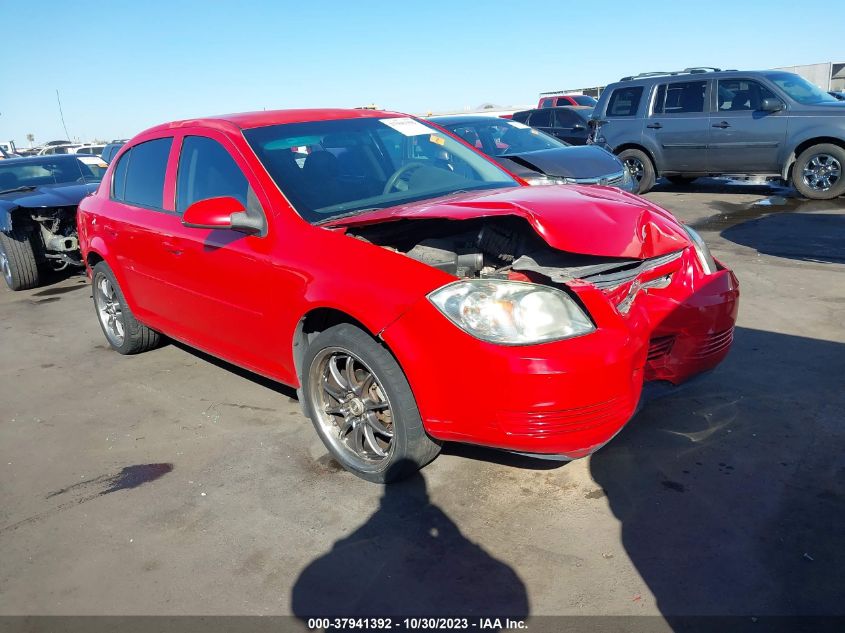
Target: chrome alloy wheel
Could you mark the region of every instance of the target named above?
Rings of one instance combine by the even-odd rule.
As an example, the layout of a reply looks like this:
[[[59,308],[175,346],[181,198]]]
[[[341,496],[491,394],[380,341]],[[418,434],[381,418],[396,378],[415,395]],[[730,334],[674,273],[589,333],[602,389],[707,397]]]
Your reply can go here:
[[[324,435],[334,448],[356,463],[371,467],[389,458],[393,449],[393,414],[387,394],[371,369],[357,357],[347,350],[333,346],[320,351],[311,364],[309,378],[310,403]]]
[[[5,280],[8,286],[12,288],[12,273],[10,264],[6,252],[0,246],[0,269]]]
[[[643,177],[645,168],[643,164],[639,159],[632,157],[628,157],[624,159],[623,163],[634,180],[639,183]]]
[[[829,154],[823,153],[812,156],[803,168],[802,178],[805,185],[810,188],[817,191],[826,191],[830,189],[838,182],[842,175],[842,167],[838,159]]]
[[[124,341],[125,331],[124,320],[121,305],[111,281],[106,276],[101,274],[95,279],[94,298],[98,315],[103,328],[110,342],[116,347],[121,347]]]

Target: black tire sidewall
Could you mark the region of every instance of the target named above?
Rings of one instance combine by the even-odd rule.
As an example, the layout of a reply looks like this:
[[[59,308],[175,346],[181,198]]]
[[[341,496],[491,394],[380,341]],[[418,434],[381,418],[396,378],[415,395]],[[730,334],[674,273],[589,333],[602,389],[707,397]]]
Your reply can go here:
[[[92,294],[97,320],[110,347],[121,354],[126,355],[135,354],[154,347],[157,340],[157,335],[150,344],[150,337],[146,327],[137,320],[129,307],[121,288],[108,264],[99,261],[92,269]],[[122,344],[118,347],[111,341],[99,316],[99,312],[97,308],[97,281],[101,276],[106,277],[112,285],[121,307],[124,325],[124,335]]]
[[[643,174],[642,178],[637,185],[637,189],[635,193],[640,194],[648,192],[654,186],[656,175],[654,166],[649,156],[643,151],[635,149],[626,149],[618,154],[618,158],[624,163],[625,159],[629,157],[637,159],[643,166]]]
[[[333,457],[349,471],[365,480],[377,483],[385,483],[402,478],[416,471],[430,461],[436,454],[436,444],[426,435],[415,399],[403,371],[393,356],[366,332],[351,324],[339,324],[319,333],[310,343],[302,361],[301,393],[303,408],[310,419],[322,441]],[[325,349],[335,347],[345,349],[365,363],[378,379],[390,402],[393,415],[393,451],[390,457],[371,467],[363,466],[342,451],[335,448],[325,436],[325,432],[313,409],[310,379],[311,367],[318,354]]]
[[[800,194],[809,199],[832,199],[845,194],[845,172],[841,172],[839,180],[834,187],[825,192],[818,192],[806,186],[803,182],[803,169],[812,157],[818,154],[830,154],[836,157],[840,163],[840,167],[845,171],[845,149],[837,145],[831,144],[820,144],[809,147],[798,156],[792,168],[792,184]]]
[[[4,278],[4,282],[9,289],[15,291],[31,289],[39,285],[41,276],[36,255],[36,250],[28,233],[18,230],[0,231],[0,249],[5,255],[8,261],[12,279],[11,284]],[[26,261],[22,261],[25,257]]]

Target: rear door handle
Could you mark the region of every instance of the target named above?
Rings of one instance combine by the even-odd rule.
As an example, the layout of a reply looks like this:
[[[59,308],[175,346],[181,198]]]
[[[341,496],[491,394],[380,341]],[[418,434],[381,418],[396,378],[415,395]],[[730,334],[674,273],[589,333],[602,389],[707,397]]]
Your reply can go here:
[[[730,127],[729,123],[725,121],[723,121],[717,124],[713,124],[712,127],[724,129]]]
[[[656,129],[661,129],[663,125],[659,122],[653,122],[655,123],[651,123],[646,126],[647,128]]]

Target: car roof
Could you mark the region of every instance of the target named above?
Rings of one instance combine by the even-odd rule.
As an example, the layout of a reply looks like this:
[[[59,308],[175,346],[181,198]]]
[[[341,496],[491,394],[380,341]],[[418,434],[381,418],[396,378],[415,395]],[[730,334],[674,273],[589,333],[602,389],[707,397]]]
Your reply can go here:
[[[428,117],[428,120],[443,126],[464,124],[491,121],[495,121],[507,124],[508,120],[500,117],[481,114],[483,115],[448,115]]]
[[[643,73],[639,75],[624,77],[614,84],[623,84],[627,85],[641,83],[661,83],[670,80],[705,80],[713,78],[748,77],[753,75],[766,76],[783,73],[789,71],[777,70],[713,70],[705,71],[697,69],[692,70]]]
[[[363,109],[337,109],[297,109],[260,111],[219,115],[169,122],[147,129],[144,134],[181,128],[198,126],[226,130],[241,130],[283,124],[361,118],[388,118],[404,116],[409,116],[400,113]]]
[[[34,163],[61,160],[78,160],[78,154],[50,154],[48,155],[40,155],[12,158],[6,159],[3,163],[4,165],[12,163],[18,164],[23,163]]]

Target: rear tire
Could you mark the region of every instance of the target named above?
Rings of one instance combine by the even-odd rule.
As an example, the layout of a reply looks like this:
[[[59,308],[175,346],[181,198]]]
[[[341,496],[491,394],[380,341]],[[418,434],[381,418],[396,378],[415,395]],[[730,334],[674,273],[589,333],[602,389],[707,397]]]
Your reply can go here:
[[[426,434],[411,388],[399,364],[390,353],[367,333],[351,324],[342,323],[322,331],[311,341],[302,362],[301,393],[303,407],[328,451],[344,468],[361,478],[374,483],[389,483],[411,475],[434,459],[440,451],[440,445]]]
[[[635,149],[626,149],[619,153],[618,157],[628,169],[637,185],[635,193],[640,194],[646,193],[654,186],[656,175],[654,166],[650,158],[645,152]]]
[[[29,234],[19,230],[13,230],[8,233],[0,231],[0,270],[7,285],[13,291],[25,290],[37,287],[40,281],[40,277],[34,248]]]
[[[100,262],[94,266],[92,273],[92,293],[99,322],[109,344],[115,351],[125,355],[141,353],[157,347],[161,340],[161,335],[138,321],[134,316],[109,266],[104,262]]]
[[[837,145],[831,144],[819,144],[804,150],[798,157],[792,169],[792,183],[798,192],[810,199],[833,199],[845,193],[845,149]]]

